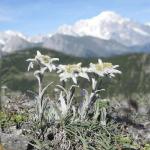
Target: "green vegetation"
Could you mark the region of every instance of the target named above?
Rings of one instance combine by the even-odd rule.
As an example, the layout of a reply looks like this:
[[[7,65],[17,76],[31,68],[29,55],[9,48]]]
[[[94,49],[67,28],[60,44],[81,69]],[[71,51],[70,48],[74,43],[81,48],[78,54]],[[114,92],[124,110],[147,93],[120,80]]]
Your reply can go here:
[[[134,93],[148,93],[150,90],[150,83],[149,85],[150,77],[150,55],[146,54],[129,54],[131,55],[118,56],[110,58],[102,58],[102,60],[112,62],[115,66],[115,64],[119,64],[122,75],[118,76],[114,79],[104,79],[103,82],[108,91],[105,92],[106,95],[115,95],[120,94],[129,95],[129,96]],[[36,54],[36,50],[40,49],[39,48],[35,48],[33,49],[29,49],[11,54],[0,59],[1,66],[0,71],[1,82],[0,84],[3,85],[5,84],[10,90],[17,91],[25,92],[28,90],[35,90],[36,84],[34,79],[31,74],[32,73],[24,73],[26,72],[27,64],[26,60],[27,58],[31,58]],[[48,55],[52,57],[58,57],[62,63],[63,64],[82,62],[86,67],[90,62],[95,62],[98,60],[95,58],[91,59],[87,59],[70,56],[66,55],[62,53],[50,50],[44,49],[42,49],[41,52]],[[56,76],[54,75],[49,75],[48,73],[47,77],[47,81],[56,81]],[[86,87],[88,85],[84,82],[83,81],[82,87]],[[109,83],[111,82],[112,83],[108,85],[108,81]]]
[[[23,107],[26,105],[20,105],[19,109],[14,114],[7,106],[4,112],[0,112],[0,125],[3,132],[7,131],[7,129],[13,125],[15,125],[17,130],[22,129],[21,135],[22,134],[28,137],[30,146],[34,146],[35,148],[41,150],[58,149],[67,150],[65,149],[94,150],[119,150],[132,149],[134,150],[143,148],[147,150],[149,149],[149,143],[144,141],[137,140],[125,129],[127,125],[121,123],[119,124],[111,115],[111,111],[115,111],[112,108],[110,99],[104,99],[103,96],[107,96],[121,94],[143,93],[147,93],[150,88],[148,84],[149,64],[149,55],[141,54],[135,54],[104,59],[104,62],[99,60],[97,64],[97,59],[88,59],[76,58],[52,51],[48,51],[44,49],[36,55],[36,59],[28,60],[29,66],[33,64],[34,68],[30,73],[23,69],[27,67],[26,59],[30,58],[34,58],[37,49],[31,50],[26,50],[1,58],[1,65],[0,74],[2,78],[1,85],[7,85],[10,90],[26,92],[28,90],[36,91],[31,100],[36,100],[32,107],[32,113],[29,113],[28,109]],[[59,65],[56,70],[57,64],[53,63],[52,59],[48,56],[42,55],[44,53],[54,58],[55,57],[60,58],[60,63],[66,64],[77,63],[81,61],[83,65],[88,66],[90,62],[96,63],[87,68],[83,67],[79,64],[69,65]],[[120,69],[116,68],[110,63],[105,63],[105,61],[120,65]],[[114,74],[118,74],[115,79],[110,77]],[[19,101],[14,100],[18,106]],[[119,69],[122,71],[122,75],[120,75]],[[24,128],[23,124],[28,126]],[[62,82],[58,81],[63,78]],[[103,88],[107,90],[103,92]],[[130,117],[132,114],[130,111]],[[89,82],[87,79],[88,75]]]
[[[25,122],[27,119],[28,118],[26,114],[20,114],[9,112],[0,111],[0,126],[3,131],[5,128],[8,128],[14,125],[17,127],[15,128],[20,128],[22,122]]]

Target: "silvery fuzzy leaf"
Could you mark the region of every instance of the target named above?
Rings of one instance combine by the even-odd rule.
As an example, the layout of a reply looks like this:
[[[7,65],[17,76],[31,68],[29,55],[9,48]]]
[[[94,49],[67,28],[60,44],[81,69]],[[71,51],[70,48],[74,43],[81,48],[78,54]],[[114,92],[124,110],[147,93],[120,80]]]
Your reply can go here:
[[[92,89],[95,90],[96,88],[97,82],[94,77],[93,79],[92,77]]]
[[[29,72],[31,68],[32,70],[34,66],[33,62],[30,62],[28,66],[27,72],[28,70]]]
[[[77,84],[77,80],[75,76],[72,76],[72,79],[75,84]]]
[[[66,115],[67,111],[68,110],[67,105],[64,98],[62,94],[62,93],[61,91],[59,99],[60,101],[60,107],[63,115]]]
[[[45,87],[43,89],[40,94],[41,99],[47,89],[53,82],[52,82],[50,83]]]
[[[64,91],[67,96],[67,91],[64,87],[60,85],[56,85],[56,87],[57,87],[63,91]]]
[[[59,61],[59,58],[51,58],[51,62],[55,61]]]
[[[102,125],[106,125],[106,114],[107,116],[106,108],[104,106],[103,109],[102,107],[100,111],[101,113],[101,117],[100,122]]]
[[[73,121],[75,119],[76,115],[76,110],[75,106],[72,106],[73,115],[72,120]]]

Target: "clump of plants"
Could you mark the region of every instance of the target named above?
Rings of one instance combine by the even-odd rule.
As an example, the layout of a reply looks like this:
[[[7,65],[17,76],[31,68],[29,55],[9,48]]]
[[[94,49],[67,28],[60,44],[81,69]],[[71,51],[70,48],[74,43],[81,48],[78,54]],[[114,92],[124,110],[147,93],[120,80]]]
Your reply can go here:
[[[101,98],[101,92],[106,91],[102,87],[102,82],[103,78],[112,78],[116,76],[114,75],[122,73],[116,68],[120,67],[107,62],[103,62],[99,58],[97,64],[91,63],[90,62],[89,67],[83,67],[81,63],[75,64],[70,64],[66,65],[58,64],[60,58],[52,58],[46,55],[42,55],[38,50],[37,55],[33,58],[26,60],[29,62],[28,71],[35,69],[33,74],[37,80],[38,84],[38,90],[35,94],[36,106],[35,112],[32,116],[33,125],[30,131],[27,135],[29,136],[31,140],[30,145],[38,149],[42,149],[46,150],[53,149],[60,149],[65,150],[76,149],[80,150],[92,149],[98,149],[102,150],[115,149],[117,145],[117,141],[115,138],[115,136],[119,131],[117,127],[112,121],[107,119],[107,110],[109,106],[109,100]],[[56,86],[56,83],[52,81],[46,85],[44,83],[44,79],[45,75],[52,72],[56,73],[60,80],[60,84]],[[82,89],[80,86],[80,81],[82,80],[90,85],[90,89]],[[52,98],[48,95],[49,91],[53,92],[55,96]]]
[[[28,116],[19,112],[20,113],[15,113],[3,111],[0,111],[0,127],[3,132],[5,132],[5,130],[7,131],[9,127],[14,126],[17,128],[15,129],[20,129],[23,123],[27,120]]]

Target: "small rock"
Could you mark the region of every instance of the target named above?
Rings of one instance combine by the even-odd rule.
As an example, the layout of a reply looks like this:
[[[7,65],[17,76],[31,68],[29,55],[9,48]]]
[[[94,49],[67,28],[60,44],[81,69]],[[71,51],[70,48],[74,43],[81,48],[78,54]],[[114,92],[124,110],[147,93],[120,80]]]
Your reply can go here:
[[[0,133],[1,144],[3,145],[4,149],[9,150],[27,150],[28,142],[27,138],[26,138],[23,136],[19,136],[15,134],[12,134]]]

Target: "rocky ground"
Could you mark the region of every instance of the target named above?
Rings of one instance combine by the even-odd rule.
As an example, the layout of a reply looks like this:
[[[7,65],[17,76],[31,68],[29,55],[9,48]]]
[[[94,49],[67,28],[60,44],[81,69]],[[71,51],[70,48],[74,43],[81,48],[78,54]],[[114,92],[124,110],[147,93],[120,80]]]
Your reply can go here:
[[[30,150],[34,148],[29,144],[29,140],[27,136],[25,136],[25,132],[30,132],[30,128],[31,124],[28,119],[29,118],[34,114],[35,101],[28,97],[24,96],[20,96],[17,98],[8,98],[6,99],[5,108],[3,105],[3,110],[9,114],[13,115],[16,114],[20,116],[18,118],[18,116],[12,121],[7,121],[11,124],[6,124],[7,122],[6,118],[4,118],[1,113],[1,120],[0,137],[0,141],[3,146],[5,150]],[[131,100],[125,100],[120,102],[113,100],[112,100],[110,105],[111,105],[110,109],[108,111],[108,120],[110,119],[122,125],[122,132],[133,137],[136,142],[141,144],[144,142],[150,143],[150,112],[147,106],[140,106],[135,100],[129,99]],[[25,115],[27,115],[26,119],[21,119],[20,114],[24,116]],[[4,120],[2,122],[2,119],[6,119]],[[4,127],[4,123],[5,121],[5,125]]]

